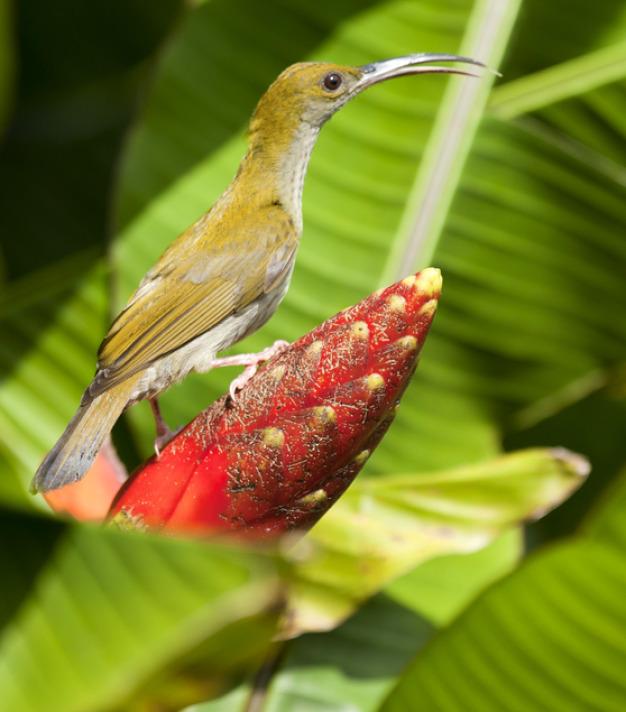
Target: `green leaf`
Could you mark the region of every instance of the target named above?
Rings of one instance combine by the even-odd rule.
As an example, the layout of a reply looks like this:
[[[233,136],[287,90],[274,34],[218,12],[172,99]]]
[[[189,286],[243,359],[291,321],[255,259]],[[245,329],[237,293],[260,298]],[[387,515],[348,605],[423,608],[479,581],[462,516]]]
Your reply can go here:
[[[496,90],[492,95],[489,105],[491,114],[499,118],[508,119],[525,114],[574,96],[584,94],[594,89],[622,79],[626,74],[626,41],[606,47],[508,83]]]
[[[470,553],[443,555],[426,561],[383,588],[386,594],[394,600],[424,617],[434,625],[440,627],[449,623],[483,590],[492,583],[515,569],[523,553],[523,533],[518,529],[510,529],[480,550]]]
[[[412,663],[382,708],[386,712],[414,709],[416,699],[424,711],[528,709],[577,710],[599,709],[616,712],[624,707],[626,691],[623,669],[626,647],[622,633],[626,620],[626,600],[623,594],[626,583],[626,479],[625,475],[603,509],[595,514],[581,535],[533,555],[515,572],[489,590],[447,629],[438,634]]]
[[[466,159],[474,139],[491,86],[492,75],[488,74],[477,82],[457,81],[451,82],[438,110],[434,126],[429,136],[414,184],[408,197],[393,250],[383,271],[381,281],[383,285],[403,277],[409,266],[426,267],[431,261],[448,213]],[[478,58],[488,65],[498,67],[521,2],[514,0],[479,0],[472,12],[459,53]]]
[[[589,467],[584,460],[566,451],[552,450],[529,450],[499,458],[489,463],[433,473],[397,476],[357,481],[302,542],[290,553],[296,565],[286,632],[290,636],[303,631],[328,630],[352,612],[360,602],[382,588],[385,584],[429,559],[448,554],[474,551],[485,546],[504,531],[526,520],[539,517],[558,504],[581,485]]]
[[[35,567],[24,549],[20,560],[13,561],[27,586],[22,585],[23,604],[0,634],[0,694],[5,708],[17,712],[129,709],[136,703],[157,699],[162,709],[177,710],[189,701],[206,698],[227,682],[232,671],[252,663],[263,653],[274,630],[280,589],[275,564],[269,557],[211,544],[73,526],[60,539],[44,565],[40,559]],[[2,605],[14,604],[16,587],[3,588]],[[47,524],[49,530],[58,532],[58,527]]]

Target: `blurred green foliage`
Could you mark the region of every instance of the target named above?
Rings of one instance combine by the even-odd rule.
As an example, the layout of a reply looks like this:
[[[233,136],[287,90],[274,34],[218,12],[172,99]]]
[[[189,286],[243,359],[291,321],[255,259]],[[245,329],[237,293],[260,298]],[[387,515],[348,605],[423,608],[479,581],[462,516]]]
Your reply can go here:
[[[585,523],[578,535],[532,556],[513,574],[495,586],[465,612],[408,668],[382,708],[383,712],[412,711],[417,698],[421,709],[434,712],[441,709],[503,710],[509,709],[584,710],[622,710],[626,696],[626,683],[623,673],[625,651],[623,632],[626,619],[623,594],[626,583],[626,477],[622,476],[607,506],[599,508]]]
[[[108,321],[164,246],[207,207],[231,179],[244,146],[243,130],[256,99],[285,64],[311,57],[358,63],[418,50],[477,52],[504,73],[487,99],[487,84],[475,93],[470,112],[456,113],[462,85],[435,77],[390,82],[362,96],[326,126],[313,156],[305,191],[305,231],[292,290],[274,319],[240,349],[256,348],[276,338],[292,338],[378,287],[381,281],[431,261],[444,271],[444,293],[436,323],[397,421],[365,476],[382,478],[486,461],[505,449],[562,445],[589,456],[594,473],[573,498],[527,530],[533,553],[508,577],[522,551],[514,531],[474,556],[446,556],[409,571],[334,632],[308,634],[286,645],[265,696],[265,710],[375,710],[414,653],[420,652],[389,703],[391,710],[413,700],[415,683],[427,688],[441,711],[461,709],[457,698],[438,692],[440,674],[482,709],[501,709],[507,699],[526,709],[537,689],[550,690],[552,709],[618,709],[626,703],[614,679],[581,669],[539,624],[555,595],[564,610],[551,630],[573,649],[588,644],[585,621],[592,633],[624,624],[624,604],[614,590],[625,501],[610,486],[626,462],[624,364],[626,360],[626,166],[626,8],[621,0],[475,0],[266,0],[45,2],[5,2],[0,7],[0,498],[8,506],[0,514],[4,584],[0,599],[0,685],[12,709],[51,709],[44,674],[53,674],[59,709],[148,709],[155,703],[176,710],[187,700],[217,695],[243,678],[252,661],[225,655],[221,669],[214,649],[246,649],[255,662],[271,636],[277,583],[276,562],[191,542],[152,542],[60,524],[29,514],[25,483],[74,410],[93,371],[95,352]],[[168,420],[182,424],[223,390],[232,372],[191,378],[164,398]],[[151,446],[147,409],[139,406],[117,427],[116,438],[131,465]],[[478,625],[481,649],[507,665],[507,676],[482,685],[492,697],[479,697],[484,669],[467,664],[465,642]],[[552,650],[541,671],[514,654],[519,631],[510,616],[492,617],[524,599],[528,650]],[[602,497],[612,513],[604,535],[588,534],[543,553],[543,544],[579,530],[582,519]],[[428,186],[449,139],[460,142],[433,201]],[[204,709],[237,709],[248,693],[245,685]],[[607,670],[621,663],[600,641],[584,653],[607,661]],[[249,599],[250,590],[265,592],[246,613],[225,604]],[[207,623],[203,640],[185,637],[197,615]],[[575,676],[588,675],[593,700],[576,693]],[[446,634],[437,632],[477,597]],[[588,595],[566,595],[569,581],[579,591],[594,584]],[[220,621],[210,615],[220,589]],[[555,679],[568,694],[554,697]],[[503,583],[482,593],[494,579],[505,576]]]

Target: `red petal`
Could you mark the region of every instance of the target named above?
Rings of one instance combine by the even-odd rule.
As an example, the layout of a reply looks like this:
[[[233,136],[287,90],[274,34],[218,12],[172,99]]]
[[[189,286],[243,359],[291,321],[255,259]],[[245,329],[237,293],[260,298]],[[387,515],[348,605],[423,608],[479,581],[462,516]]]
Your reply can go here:
[[[91,468],[82,480],[48,492],[44,494],[45,500],[54,511],[68,515],[78,520],[93,521],[102,521],[106,516],[113,500],[127,476],[126,470],[119,460],[111,442],[107,441],[99,453]]]

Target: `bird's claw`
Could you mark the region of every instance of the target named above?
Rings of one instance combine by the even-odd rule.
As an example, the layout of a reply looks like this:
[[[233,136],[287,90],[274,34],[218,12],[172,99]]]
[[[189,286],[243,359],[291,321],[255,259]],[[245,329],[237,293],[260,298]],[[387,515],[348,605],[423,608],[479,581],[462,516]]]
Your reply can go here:
[[[277,340],[269,347],[255,354],[248,354],[241,357],[240,365],[246,365],[245,370],[230,383],[229,390],[229,395],[232,403],[236,400],[237,394],[257,372],[259,364],[268,360],[285,350],[290,343],[284,340]]]
[[[158,458],[163,450],[166,446],[182,429],[182,427],[175,430],[171,430],[167,428],[158,432],[154,440],[154,450],[157,457]]]
[[[242,389],[246,384],[255,374],[258,369],[258,364],[253,364],[246,367],[244,371],[238,376],[232,380],[229,386],[229,395],[232,402],[234,402],[238,391]]]

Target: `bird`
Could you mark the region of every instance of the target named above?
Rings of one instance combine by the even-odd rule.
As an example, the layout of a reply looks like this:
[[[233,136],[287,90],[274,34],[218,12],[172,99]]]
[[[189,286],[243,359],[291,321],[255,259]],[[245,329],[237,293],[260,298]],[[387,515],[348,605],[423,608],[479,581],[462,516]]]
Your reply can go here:
[[[261,327],[273,314],[289,287],[303,225],[302,210],[303,186],[309,159],[321,127],[347,102],[376,83],[400,76],[437,73],[477,76],[463,68],[433,64],[438,62],[467,64],[485,68],[485,64],[469,57],[437,53],[418,53],[355,66],[324,62],[300,62],[287,67],[261,96],[249,122],[247,151],[233,180],[211,208],[172,242],[148,273],[112,324],[99,349],[95,376],[85,391],[76,414],[38,468],[32,482],[33,492],[44,492],[75,482],[85,475],[123,410],[138,401],[149,399],[156,420],[156,453],[170,435],[160,414],[157,396],[192,371],[203,372],[223,365],[242,365],[247,367],[228,389],[233,398],[261,362],[285,347],[285,342],[278,342],[259,353],[217,358],[217,354]]]

